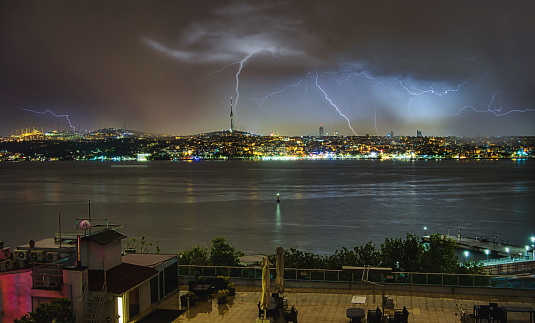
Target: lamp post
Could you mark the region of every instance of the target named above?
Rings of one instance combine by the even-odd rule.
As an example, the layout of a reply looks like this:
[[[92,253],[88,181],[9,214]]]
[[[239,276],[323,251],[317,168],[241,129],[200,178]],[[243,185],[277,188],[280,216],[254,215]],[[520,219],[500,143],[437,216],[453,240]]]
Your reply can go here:
[[[491,250],[487,249],[486,248],[485,253],[487,257],[487,261],[488,263],[488,259],[490,252],[490,251]]]
[[[526,258],[530,257],[529,256],[529,252],[530,248],[527,244],[525,247],[526,251]]]
[[[428,235],[426,233],[427,228],[428,227],[424,226],[424,236]]]
[[[465,262],[468,262],[469,252],[470,251],[466,251],[464,252],[465,258]]]
[[[449,227],[445,228],[447,229],[447,236],[449,240],[450,231],[450,228]]]
[[[506,254],[507,252],[507,257],[511,257],[509,256],[510,248],[506,247],[508,248],[505,248]]]

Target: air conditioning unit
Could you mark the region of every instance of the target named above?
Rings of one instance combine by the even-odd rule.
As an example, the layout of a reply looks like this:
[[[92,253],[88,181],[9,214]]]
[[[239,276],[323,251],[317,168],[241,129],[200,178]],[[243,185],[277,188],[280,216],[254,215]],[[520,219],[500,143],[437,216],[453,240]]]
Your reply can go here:
[[[13,260],[21,260],[23,261],[28,260],[28,250],[14,250],[12,254],[13,254]]]
[[[57,252],[46,252],[45,257],[45,261],[49,262],[53,261],[57,261],[59,258],[59,253]]]
[[[34,250],[30,251],[30,261],[35,262],[42,262],[44,258],[44,251],[40,250]]]
[[[0,260],[9,259],[11,254],[11,251],[9,247],[8,247],[1,249],[0,258]]]
[[[19,269],[23,268],[25,264],[24,261],[20,260],[13,260],[12,263],[12,269]]]
[[[6,271],[11,269],[12,267],[12,261],[8,259],[0,261],[0,272]]]

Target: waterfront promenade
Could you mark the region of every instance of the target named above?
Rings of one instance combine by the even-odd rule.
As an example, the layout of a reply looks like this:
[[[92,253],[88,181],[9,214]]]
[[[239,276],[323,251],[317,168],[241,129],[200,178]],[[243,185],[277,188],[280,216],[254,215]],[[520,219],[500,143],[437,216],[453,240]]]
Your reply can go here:
[[[394,292],[386,291],[394,299],[395,308],[401,308],[405,305],[410,313],[409,322],[419,323],[430,322],[461,322],[461,310],[466,309],[471,313],[475,304],[486,304],[494,302],[504,306],[526,306],[535,308],[535,299],[527,297],[480,295],[470,295],[399,291]],[[333,322],[350,322],[346,315],[346,309],[352,307],[351,300],[353,295],[366,296],[366,303],[363,307],[367,310],[381,306],[381,290],[356,290],[301,288],[290,288],[283,295],[288,298],[289,307],[294,305],[298,311],[298,322],[308,323]],[[207,302],[197,301],[196,305],[175,319],[168,322],[192,322],[196,323],[213,322],[255,322],[258,315],[258,309],[257,305],[261,296],[261,288],[253,286],[237,286],[236,296],[228,298],[226,304],[218,306],[216,297]],[[178,297],[187,291],[187,286],[181,286],[179,294],[172,295],[159,305],[158,309],[181,309]],[[521,313],[511,313],[508,317],[508,323],[529,322],[529,314]],[[134,321],[145,323],[142,319]]]

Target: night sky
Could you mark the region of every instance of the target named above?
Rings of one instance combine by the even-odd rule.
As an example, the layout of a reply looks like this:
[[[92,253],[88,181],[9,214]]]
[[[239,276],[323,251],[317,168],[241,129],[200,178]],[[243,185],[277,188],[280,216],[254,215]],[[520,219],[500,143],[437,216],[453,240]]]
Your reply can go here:
[[[535,135],[535,1],[309,1],[70,1],[1,1],[0,13],[0,135],[15,134],[17,129],[34,126],[48,130],[91,130],[112,127],[175,135],[187,135],[230,128],[230,98],[234,97],[236,129],[258,134],[317,135],[321,123],[328,134],[356,135],[415,135],[418,129],[425,135],[456,136]]]

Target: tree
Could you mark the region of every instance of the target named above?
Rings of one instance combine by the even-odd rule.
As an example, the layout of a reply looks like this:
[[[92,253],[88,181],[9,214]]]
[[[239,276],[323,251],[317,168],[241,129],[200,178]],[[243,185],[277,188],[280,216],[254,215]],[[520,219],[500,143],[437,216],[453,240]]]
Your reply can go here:
[[[59,323],[67,323],[72,322],[73,318],[73,313],[72,309],[71,302],[68,298],[63,298],[59,299],[55,299],[50,303],[45,303],[41,304],[32,312],[30,312],[19,319],[14,319],[14,323],[48,323],[52,322]]]
[[[381,244],[380,257],[382,266],[392,268],[396,271],[415,272],[420,271],[421,267],[421,260],[424,249],[418,237],[407,232],[405,239],[398,238],[394,239],[390,238],[385,238],[385,242]]]
[[[458,266],[458,257],[454,254],[455,244],[451,239],[444,239],[440,234],[434,234],[430,236],[428,248],[426,248],[422,255],[422,265],[421,272],[440,273],[456,273]]]
[[[372,266],[378,266],[380,263],[379,252],[376,251],[375,244],[374,246],[370,240],[364,246],[360,246],[354,247],[354,251],[357,259],[356,266],[363,266],[367,265]]]
[[[215,266],[239,266],[239,257],[245,256],[241,250],[237,250],[233,247],[228,244],[225,237],[217,237],[212,240],[212,245],[210,249],[210,262]]]
[[[183,251],[180,255],[182,256],[180,263],[184,265],[194,265],[201,266],[210,264],[209,255],[209,249],[198,245],[196,245],[190,250]]]

